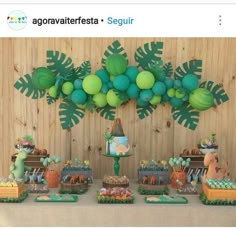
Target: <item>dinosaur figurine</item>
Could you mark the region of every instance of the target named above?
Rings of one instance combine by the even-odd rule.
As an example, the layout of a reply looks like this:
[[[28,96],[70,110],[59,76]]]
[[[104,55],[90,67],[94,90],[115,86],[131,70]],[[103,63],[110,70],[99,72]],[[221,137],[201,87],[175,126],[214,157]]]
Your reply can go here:
[[[10,167],[10,173],[9,178],[22,178],[23,180],[24,176],[24,171],[26,170],[30,171],[31,169],[31,167],[27,166],[24,164],[24,160],[26,159],[28,154],[27,153],[26,151],[22,150],[21,149],[18,153],[18,154],[16,158],[15,163],[14,161]]]
[[[207,172],[202,178],[204,181],[206,178],[213,179],[222,179],[226,178],[228,174],[227,173],[227,164],[226,162],[223,168],[219,168],[218,165],[216,158],[214,154],[210,152],[209,152],[205,155],[204,160],[204,166],[208,167],[208,171]]]

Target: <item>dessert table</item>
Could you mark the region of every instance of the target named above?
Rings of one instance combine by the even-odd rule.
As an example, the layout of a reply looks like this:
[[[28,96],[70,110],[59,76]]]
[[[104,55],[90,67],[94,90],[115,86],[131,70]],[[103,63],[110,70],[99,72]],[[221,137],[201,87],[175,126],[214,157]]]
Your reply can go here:
[[[45,203],[33,202],[37,194],[31,194],[21,203],[0,203],[0,226],[45,226],[64,227],[77,226],[98,226],[103,227],[112,226],[141,227],[176,226],[187,227],[200,226],[236,226],[236,206],[206,206],[201,203],[197,195],[185,195],[188,200],[188,204],[148,204],[144,202],[145,195],[140,195],[137,191],[137,181],[130,182],[130,189],[135,193],[135,200],[134,204],[98,204],[96,200],[96,191],[101,188],[102,180],[94,180],[94,183],[90,185],[88,192],[79,196],[78,202],[72,203]],[[50,192],[57,192],[57,189],[51,189]],[[171,194],[176,192],[171,189]]]

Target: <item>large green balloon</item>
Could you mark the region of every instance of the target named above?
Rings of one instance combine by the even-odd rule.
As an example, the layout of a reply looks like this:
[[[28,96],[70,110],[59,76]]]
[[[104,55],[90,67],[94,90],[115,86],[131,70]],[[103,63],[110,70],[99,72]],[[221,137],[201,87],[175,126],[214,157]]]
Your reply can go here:
[[[130,82],[134,83],[136,82],[136,78],[139,72],[138,68],[135,66],[128,66],[124,74],[127,75],[130,81]]]
[[[196,75],[190,74],[188,74],[184,76],[182,82],[183,89],[184,88],[188,90],[191,91],[197,88],[198,86],[198,77]]]
[[[106,60],[105,66],[107,71],[112,75],[117,76],[115,75],[123,74],[125,71],[127,67],[127,62],[126,58],[122,55],[118,54],[114,54],[109,56],[108,56]]]
[[[106,94],[101,93],[97,93],[99,94],[95,94],[93,97],[93,100],[96,106],[99,107],[105,107],[107,104]]]
[[[87,95],[86,94],[83,90],[79,89],[75,90],[74,90],[71,95],[71,100],[76,104],[83,104],[85,103],[87,99]]]
[[[122,100],[120,100],[120,99],[113,90],[114,89],[110,89],[107,94],[106,96],[107,102],[110,106],[115,107],[116,107],[122,104]]]
[[[153,86],[155,81],[155,77],[154,76],[151,72],[147,71],[143,71],[141,72],[137,75],[136,82],[137,86],[141,89],[151,89]]]
[[[134,99],[138,98],[140,90],[135,83],[131,83],[133,84],[130,84],[129,88],[127,90],[127,94],[129,98]]]
[[[48,89],[54,85],[56,79],[55,78],[54,74],[47,68],[43,67],[39,67],[34,70],[32,74],[32,82],[35,87],[39,89]]]
[[[214,98],[211,92],[208,90],[204,88],[197,88],[190,93],[189,98],[189,102],[193,108],[194,108],[200,111],[206,110],[208,109],[214,105]]]
[[[115,77],[113,81],[113,84],[114,88],[118,89],[116,90],[124,91],[128,89],[130,83],[129,78],[125,75],[119,75]]]
[[[102,85],[102,81],[101,80],[98,76],[94,75],[89,75],[85,77],[83,81],[82,86],[84,90],[87,94],[93,95],[98,93],[101,89]]]

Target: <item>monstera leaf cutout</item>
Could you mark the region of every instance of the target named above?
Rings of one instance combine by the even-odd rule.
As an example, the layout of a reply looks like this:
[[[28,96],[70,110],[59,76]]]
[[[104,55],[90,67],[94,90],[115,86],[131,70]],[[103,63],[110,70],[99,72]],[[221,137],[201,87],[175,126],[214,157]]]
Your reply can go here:
[[[143,119],[153,113],[153,112],[156,108],[158,106],[154,105],[149,104],[149,105],[144,107],[136,106],[136,110],[139,118],[142,119]]]
[[[103,67],[105,67],[106,60],[109,56],[114,54],[118,54],[123,55],[126,59],[128,64],[127,54],[124,50],[124,48],[123,48],[118,40],[117,40],[112,43],[112,44],[107,47],[107,50],[105,50],[104,55],[106,57],[102,58],[102,61],[101,62]]]
[[[195,130],[199,121],[199,112],[195,110],[191,106],[190,104],[187,104],[180,107],[173,107],[171,113],[172,111],[172,116],[175,121],[176,119],[178,123],[183,126],[192,130]]]
[[[171,77],[171,76],[173,73],[173,68],[171,62],[166,63],[163,67],[163,71],[164,69],[165,76],[170,77]]]
[[[96,108],[97,113],[99,113],[101,117],[102,117],[108,120],[114,120],[115,118],[115,108],[108,105],[107,105],[104,107],[100,108]]]
[[[60,109],[59,114],[62,128],[65,129],[66,129],[70,128],[79,123],[80,119],[82,119],[84,116],[84,110],[80,108],[70,100],[68,99],[64,99],[62,103],[60,104],[59,109]]]
[[[220,104],[225,102],[229,100],[229,98],[225,91],[221,86],[220,84],[216,84],[212,81],[206,81],[202,82],[199,86],[199,87],[208,89],[212,94],[214,98],[214,102],[218,105],[220,105]]]
[[[75,68],[73,68],[71,72],[65,77],[64,77],[66,81],[70,81],[73,82],[77,79],[79,79],[83,80],[85,76],[91,73],[91,66],[90,61],[86,61],[82,63],[79,67]]]
[[[59,97],[56,98],[52,97],[47,93],[46,97],[48,105],[50,105],[56,102],[58,98]]]
[[[48,50],[47,53],[47,57],[48,69],[49,69],[56,75],[64,76],[64,77],[70,73],[73,69],[74,68],[74,64],[72,63],[72,59],[69,57],[65,57],[67,56],[63,53],[58,52],[60,51],[56,51]]]
[[[129,100],[129,98],[126,92],[117,90],[118,89],[113,89],[113,90],[116,95],[122,102],[122,104],[125,103]]]
[[[191,60],[188,62],[183,63],[182,66],[178,66],[175,71],[174,76],[175,79],[177,79],[181,80],[185,75],[189,74],[193,74],[197,76],[199,80],[200,78],[201,80],[202,64],[202,60],[196,59],[198,60]]]
[[[154,64],[161,59],[160,55],[162,54],[163,44],[163,42],[156,42],[152,41],[154,42],[144,44],[143,48],[141,47],[137,48],[135,54],[135,60],[138,64],[137,68],[138,67],[142,67],[142,69],[147,70],[151,64]]]
[[[45,96],[46,90],[36,88],[33,84],[32,81],[32,77],[28,74],[27,74],[22,77],[19,78],[19,80],[15,82],[14,87],[18,90],[23,94],[25,94],[25,96],[30,97],[33,99],[36,99],[41,98]]]
[[[94,109],[95,104],[93,100],[93,97],[91,96],[89,96],[86,103],[86,107],[92,114]]]

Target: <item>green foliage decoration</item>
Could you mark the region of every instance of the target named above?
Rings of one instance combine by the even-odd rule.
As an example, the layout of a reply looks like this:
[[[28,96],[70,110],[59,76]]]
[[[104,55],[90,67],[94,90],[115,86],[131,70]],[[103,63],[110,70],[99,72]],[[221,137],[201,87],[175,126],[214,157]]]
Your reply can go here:
[[[151,105],[151,104],[146,107],[137,106],[136,109],[137,109],[138,117],[141,119],[143,119],[153,113],[153,111],[158,107],[155,105]]]
[[[107,57],[108,57],[113,54],[118,54],[123,55],[127,60],[127,54],[124,50],[124,48],[123,48],[118,40],[114,41],[111,45],[110,44],[107,48],[104,53],[104,56],[106,57],[102,58],[101,62],[103,67],[105,67],[105,65]]]
[[[76,106],[71,100],[66,99],[65,98],[61,104],[60,103],[59,110],[60,108],[59,114],[62,128],[65,129],[67,129],[73,127],[74,125],[79,123],[80,119],[82,119],[84,116],[84,110]]]
[[[191,60],[188,62],[183,63],[182,66],[178,66],[175,71],[174,75],[174,79],[182,79],[185,75],[189,74],[193,74],[197,76],[200,80],[201,79],[202,65],[202,60],[197,59],[195,60]]]
[[[145,70],[149,68],[150,65],[156,63],[156,62],[161,60],[161,59],[160,55],[162,54],[163,44],[163,42],[156,42],[152,41],[154,42],[144,44],[144,45],[143,49],[142,47],[137,48],[137,49],[135,53],[135,60],[138,64],[138,67],[140,67]]]
[[[14,87],[18,90],[23,94],[25,94],[25,96],[30,97],[33,99],[36,99],[41,98],[45,96],[46,90],[36,88],[33,84],[32,81],[32,77],[28,74],[27,74],[22,77],[19,78],[19,80],[15,82]]]
[[[195,110],[188,104],[184,104],[183,106],[179,107],[172,107],[172,116],[175,121],[176,119],[178,123],[183,126],[192,130],[195,130],[199,121],[199,112]]]
[[[214,102],[218,105],[219,105],[229,100],[229,98],[224,89],[223,89],[221,85],[217,84],[216,84],[212,81],[206,81],[202,82],[199,86],[201,88],[205,88],[209,90],[212,94],[214,98]]]
[[[198,59],[190,60],[185,62],[174,70],[171,62],[164,63],[161,57],[163,50],[163,42],[159,42],[153,41],[137,48],[134,53],[134,59],[138,65],[129,67],[127,54],[124,48],[117,39],[105,49],[99,70],[91,72],[91,64],[89,60],[83,62],[78,67],[73,63],[71,58],[60,52],[49,50],[46,52],[47,62],[47,67],[55,76],[55,84],[44,90],[41,90],[35,87],[32,82],[32,76],[27,74],[20,78],[15,82],[14,87],[20,92],[33,99],[38,99],[46,96],[46,100],[49,105],[61,100],[59,107],[59,115],[62,129],[66,129],[71,128],[80,122],[87,110],[91,112],[96,111],[102,117],[109,120],[115,120],[115,111],[118,106],[126,104],[132,99],[136,102],[136,111],[139,118],[144,119],[153,113],[159,104],[165,105],[167,104],[172,107],[171,113],[173,118],[179,124],[194,131],[199,121],[200,112],[192,107],[191,107],[189,98],[194,89],[205,88],[214,98],[214,105],[219,105],[229,100],[229,98],[222,86],[211,81],[198,82],[202,76],[202,60]],[[92,74],[101,84],[95,91],[93,85],[89,87],[85,82],[95,83],[88,81]],[[45,76],[45,82],[50,79]]]

